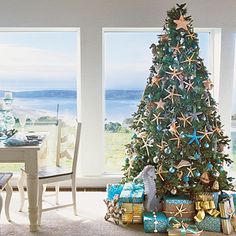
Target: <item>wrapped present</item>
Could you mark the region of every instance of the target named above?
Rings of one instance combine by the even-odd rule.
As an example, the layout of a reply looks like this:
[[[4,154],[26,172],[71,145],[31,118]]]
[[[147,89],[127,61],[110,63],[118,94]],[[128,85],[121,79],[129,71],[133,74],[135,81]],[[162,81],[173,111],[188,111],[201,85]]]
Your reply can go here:
[[[213,199],[216,209],[218,209],[219,198],[220,192],[211,192],[213,193],[209,193],[212,195]]]
[[[122,203],[121,207],[124,209],[124,214],[122,214],[122,219],[121,219],[123,223],[142,223],[143,205],[142,203]]]
[[[199,230],[197,226],[195,225],[186,223],[182,221],[180,221],[174,217],[169,217],[168,219],[169,225],[168,232],[168,236],[199,236],[202,232],[202,230]]]
[[[215,217],[208,215],[206,215],[204,219],[200,222],[197,222],[195,223],[199,230],[209,231],[214,232],[222,232],[222,227],[221,218],[219,217]]]
[[[125,184],[122,191],[120,195],[120,202],[125,203],[143,203],[144,201],[144,185],[142,184],[129,183],[125,183]]]
[[[154,233],[158,232],[162,233],[167,232],[168,225],[168,221],[164,213],[162,212],[144,212],[143,215],[144,231],[147,233]]]
[[[107,184],[106,193],[107,191],[107,200],[113,200],[113,198],[117,195],[119,196],[121,193],[123,189],[124,185],[122,184]]]
[[[177,217],[175,218],[180,219],[183,221],[192,221],[195,214],[194,205],[193,201],[187,196],[185,195],[180,195],[178,196],[164,196],[163,212],[165,213],[167,217]]]
[[[228,235],[232,233],[235,228],[236,231],[236,220],[235,209],[234,204],[233,197],[234,196],[230,195],[228,197],[224,199],[219,203],[219,207],[222,220],[222,225],[223,233]]]
[[[197,212],[196,216],[194,218],[196,222],[200,222],[205,218],[206,214],[206,213],[212,216],[217,217],[220,213],[216,208],[215,203],[213,199],[214,199],[214,195],[211,193],[204,193],[196,195],[195,208]]]

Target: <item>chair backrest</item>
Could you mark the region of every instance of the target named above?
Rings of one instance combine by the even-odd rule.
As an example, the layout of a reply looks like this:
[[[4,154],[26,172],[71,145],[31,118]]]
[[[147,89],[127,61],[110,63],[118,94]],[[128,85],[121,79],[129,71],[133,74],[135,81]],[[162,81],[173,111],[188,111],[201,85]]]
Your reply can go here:
[[[74,152],[73,161],[72,168],[72,172],[76,177],[76,172],[78,159],[79,151],[80,142],[81,130],[81,126],[82,126],[81,122],[75,122],[77,123],[75,140],[75,145]]]
[[[56,156],[56,164],[57,166],[61,166],[61,159],[64,158],[71,159],[72,161],[72,172],[75,173],[76,173],[77,162],[78,158],[79,148],[80,140],[81,126],[81,122],[76,122],[75,136],[73,138],[74,142],[73,140],[74,151],[73,156],[68,152],[69,146],[72,144],[68,142],[70,141],[69,136],[71,132],[72,127],[61,120],[59,120],[58,123],[57,147]],[[65,130],[65,132],[62,131]],[[64,148],[61,147],[64,146]]]

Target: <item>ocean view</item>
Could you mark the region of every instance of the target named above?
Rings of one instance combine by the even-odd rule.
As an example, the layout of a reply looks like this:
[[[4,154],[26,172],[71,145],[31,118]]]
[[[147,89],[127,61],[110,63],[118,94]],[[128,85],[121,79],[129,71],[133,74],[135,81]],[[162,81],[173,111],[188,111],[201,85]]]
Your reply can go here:
[[[76,106],[76,91],[72,90],[42,90],[40,91],[33,91],[17,92],[13,92],[13,111],[17,111],[25,112],[29,114],[29,116],[38,116],[57,116],[57,104],[59,104],[59,116],[66,116],[75,117],[77,109]],[[125,118],[130,118],[133,113],[137,110],[137,106],[141,98],[143,90],[106,90],[105,109],[106,109],[105,118],[109,121],[118,122],[122,123]],[[3,97],[4,92],[0,91],[0,97]]]

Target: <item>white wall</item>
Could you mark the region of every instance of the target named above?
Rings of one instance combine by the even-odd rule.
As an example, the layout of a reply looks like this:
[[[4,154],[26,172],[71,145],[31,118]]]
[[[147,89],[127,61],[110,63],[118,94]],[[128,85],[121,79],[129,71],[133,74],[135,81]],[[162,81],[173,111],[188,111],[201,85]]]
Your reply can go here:
[[[103,166],[101,159],[103,152],[103,115],[102,60],[102,27],[162,27],[167,11],[175,5],[176,1],[170,0],[87,0],[10,0],[0,0],[0,27],[80,27],[81,31],[81,85],[82,91],[81,96],[82,102],[81,107],[82,121],[83,125],[81,158],[80,163],[80,169],[82,174],[88,176],[99,176],[102,174]],[[236,29],[236,0],[230,0],[225,1],[219,0],[184,0],[187,2],[188,12],[192,17],[194,27],[221,28],[223,35],[222,39],[220,72],[221,78],[219,84],[222,92],[219,95],[219,103],[224,105],[219,107],[222,115],[223,122],[226,123],[226,129],[229,129],[230,122],[233,72],[234,54],[234,33]]]

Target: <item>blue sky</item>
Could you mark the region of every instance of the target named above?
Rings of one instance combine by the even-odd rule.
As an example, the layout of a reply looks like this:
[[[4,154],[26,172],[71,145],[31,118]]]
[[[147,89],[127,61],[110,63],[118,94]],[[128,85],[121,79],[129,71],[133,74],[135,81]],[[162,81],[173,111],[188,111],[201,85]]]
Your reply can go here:
[[[56,89],[76,89],[76,74],[77,54],[77,36],[76,32],[0,32],[0,90],[24,91],[29,90]],[[104,49],[105,51],[105,89],[143,89],[146,83],[146,79],[149,75],[149,69],[152,63],[152,54],[149,48],[152,43],[156,43],[158,39],[157,35],[161,32],[106,32]],[[206,59],[208,52],[208,45],[207,34],[200,33],[200,47],[202,52],[202,57]]]
[[[76,87],[77,41],[77,32],[0,32],[0,90],[10,90],[15,91],[51,89],[75,89]]]

